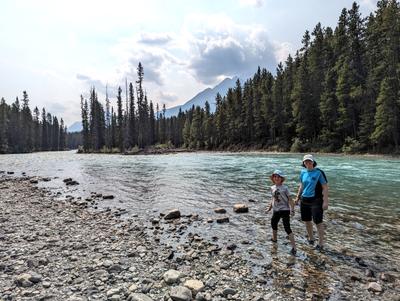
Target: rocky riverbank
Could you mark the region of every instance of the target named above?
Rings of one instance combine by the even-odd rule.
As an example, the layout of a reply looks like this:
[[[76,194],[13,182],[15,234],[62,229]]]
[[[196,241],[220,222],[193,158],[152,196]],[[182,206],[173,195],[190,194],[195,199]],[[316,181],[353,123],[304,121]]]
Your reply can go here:
[[[300,255],[294,258],[281,249],[272,248],[270,257],[256,263],[245,258],[256,259],[263,256],[249,250],[247,256],[243,256],[242,246],[222,241],[215,237],[209,240],[196,233],[192,233],[190,229],[203,227],[212,221],[196,215],[155,215],[152,219],[128,215],[124,210],[98,207],[103,198],[102,192],[93,192],[90,198],[80,198],[58,195],[37,186],[38,182],[51,180],[32,177],[15,177],[3,174],[0,179],[0,297],[0,301],[17,300],[127,300],[138,301],[161,300],[169,301],[214,300],[400,300],[399,266],[393,265],[390,270],[381,266],[378,259],[360,257],[348,251],[329,248],[325,253],[318,253],[300,241]],[[226,219],[224,226],[229,227],[229,223]],[[249,245],[248,241],[243,241],[242,245]]]

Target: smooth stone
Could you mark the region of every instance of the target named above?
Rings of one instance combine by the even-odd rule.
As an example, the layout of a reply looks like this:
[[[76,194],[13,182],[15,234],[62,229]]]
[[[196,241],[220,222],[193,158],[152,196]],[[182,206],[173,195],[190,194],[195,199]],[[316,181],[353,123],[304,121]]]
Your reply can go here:
[[[220,217],[222,218],[217,218],[216,222],[219,223],[228,223],[229,221],[229,217]]]
[[[215,208],[214,211],[215,213],[222,214],[226,213],[226,209],[222,208]]]
[[[133,293],[129,295],[127,299],[129,301],[153,301],[153,299],[146,295],[141,293]]]
[[[183,275],[182,273],[176,270],[172,270],[172,269],[164,273],[163,278],[166,283],[170,285],[176,283]]]
[[[174,209],[169,211],[165,214],[164,219],[167,220],[176,219],[181,217],[181,214],[179,210],[178,209]]]
[[[233,208],[233,211],[237,213],[247,213],[249,210],[248,206],[244,204],[235,204]]]
[[[382,292],[382,288],[380,284],[376,282],[370,282],[368,285],[368,289],[369,291],[378,292]]]
[[[172,300],[177,301],[191,301],[192,299],[192,294],[191,290],[186,287],[182,286],[176,286],[178,287],[173,287],[170,292],[170,296]]]
[[[202,281],[197,280],[193,279],[188,279],[190,280],[185,281],[184,286],[190,289],[193,293],[195,295],[199,292],[203,290],[204,289],[204,285]]]

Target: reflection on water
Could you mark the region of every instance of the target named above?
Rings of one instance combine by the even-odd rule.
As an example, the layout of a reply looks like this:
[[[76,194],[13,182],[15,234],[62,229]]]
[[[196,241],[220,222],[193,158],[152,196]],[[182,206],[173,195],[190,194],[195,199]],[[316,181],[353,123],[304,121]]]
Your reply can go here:
[[[194,153],[146,156],[129,156],[92,154],[86,155],[71,152],[51,152],[34,154],[0,155],[0,170],[44,176],[54,178],[51,182],[42,184],[56,188],[61,187],[67,193],[88,196],[92,192],[115,195],[116,199],[104,205],[124,207],[131,213],[146,217],[156,215],[161,211],[172,208],[179,208],[183,214],[197,213],[204,218],[215,218],[214,207],[225,207],[231,217],[229,226],[214,223],[207,225],[204,235],[223,237],[228,241],[239,243],[245,240],[255,242],[254,250],[270,257],[268,248],[269,244],[267,237],[270,233],[269,218],[264,211],[269,199],[270,173],[277,168],[284,170],[288,177],[286,182],[293,194],[297,192],[298,179],[302,154],[273,154],[251,153],[241,154],[219,153]],[[326,172],[329,181],[331,208],[327,214],[328,244],[338,248],[345,248],[362,252],[379,252],[382,257],[400,260],[400,248],[398,235],[400,228],[399,217],[400,179],[399,174],[400,160],[386,157],[366,157],[330,155],[317,155],[318,166]],[[250,199],[256,201],[250,205],[250,214],[236,215],[232,213],[233,203],[246,202]],[[293,228],[297,236],[301,237],[305,234],[298,213],[293,222]],[[70,176],[79,182],[79,186],[67,189],[61,180]],[[280,239],[284,239],[284,231],[279,231]]]

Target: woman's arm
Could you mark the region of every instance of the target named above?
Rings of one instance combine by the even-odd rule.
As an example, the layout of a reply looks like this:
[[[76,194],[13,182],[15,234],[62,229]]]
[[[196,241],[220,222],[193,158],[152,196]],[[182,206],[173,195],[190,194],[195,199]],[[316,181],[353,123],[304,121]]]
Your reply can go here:
[[[299,202],[303,189],[302,183],[300,183],[298,190],[297,197],[296,195],[295,201],[296,206]]]

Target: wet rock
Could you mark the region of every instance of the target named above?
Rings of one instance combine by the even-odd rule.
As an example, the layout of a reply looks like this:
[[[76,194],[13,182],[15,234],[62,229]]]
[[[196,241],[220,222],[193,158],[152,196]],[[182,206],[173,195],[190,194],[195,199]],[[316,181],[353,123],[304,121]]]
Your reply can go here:
[[[68,186],[80,185],[79,184],[79,183],[71,178],[67,178],[62,181]]]
[[[222,295],[226,297],[230,295],[235,295],[237,292],[237,290],[233,288],[229,287],[228,287],[224,289],[223,288]]]
[[[121,291],[121,289],[119,288],[115,288],[111,289],[106,292],[106,296],[109,298],[114,295],[118,295]]]
[[[367,265],[363,259],[359,257],[356,257],[355,260],[359,265],[363,267],[367,267]]]
[[[37,283],[41,282],[42,280],[42,276],[36,273],[32,273],[32,272],[30,273],[26,273],[19,275],[15,280],[15,284],[16,282],[17,286],[26,287],[30,287]]]
[[[375,277],[375,273],[370,269],[366,269],[365,272],[365,276],[367,277],[371,277],[371,278]]]
[[[395,282],[396,278],[394,275],[390,274],[385,272],[386,273],[381,273],[379,278],[383,281],[391,283]]]
[[[226,213],[226,209],[222,208],[216,208],[215,207],[214,212],[220,214],[225,214]]]
[[[350,225],[353,225],[351,226],[358,230],[364,230],[365,228],[363,225],[357,222],[354,222]]]
[[[114,195],[103,195],[102,198],[106,200],[107,199],[114,199]]]
[[[179,210],[177,209],[173,209],[167,212],[166,213],[164,217],[165,220],[168,220],[177,219],[181,217],[181,214]]]
[[[229,221],[229,217],[225,216],[226,217],[217,218],[216,221],[218,223],[228,223]]]
[[[234,212],[239,213],[247,213],[249,210],[248,206],[244,204],[235,204],[233,210]]]
[[[370,282],[368,285],[368,289],[369,291],[378,292],[382,292],[382,288],[380,284],[376,282]]]
[[[192,294],[191,290],[186,287],[182,286],[176,286],[178,287],[173,287],[170,292],[170,296],[172,300],[177,301],[191,301],[192,299]]]

